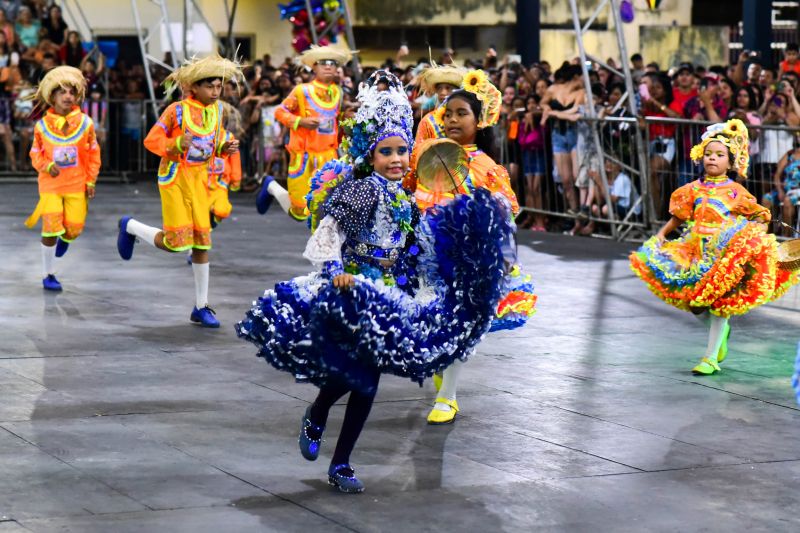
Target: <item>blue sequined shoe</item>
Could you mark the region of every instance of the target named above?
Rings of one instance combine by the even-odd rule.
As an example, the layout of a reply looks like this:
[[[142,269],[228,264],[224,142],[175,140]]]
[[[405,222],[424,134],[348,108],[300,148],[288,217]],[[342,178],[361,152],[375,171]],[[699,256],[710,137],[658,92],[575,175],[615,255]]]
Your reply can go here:
[[[272,195],[268,190],[269,184],[273,182],[274,178],[268,175],[264,177],[261,188],[256,198],[256,207],[259,214],[265,214],[271,205],[274,199]]]
[[[207,306],[200,309],[194,307],[190,317],[191,322],[199,323],[202,327],[211,328],[219,328],[221,323],[216,319],[214,310]]]
[[[302,419],[298,441],[301,454],[304,458],[310,461],[314,461],[318,458],[322,436],[325,428],[313,424],[310,419],[311,405],[306,410]],[[309,437],[308,432],[310,428],[314,429],[318,435],[316,439]]]
[[[118,223],[119,231],[117,245],[118,251],[122,259],[127,260],[131,259],[136,238],[134,236],[127,233],[127,224],[133,218],[128,216],[120,218]]]
[[[55,254],[56,257],[62,257],[67,252],[70,243],[59,238],[57,240]]]
[[[61,285],[53,274],[49,274],[46,278],[43,279],[43,286],[44,290],[50,291],[59,292],[63,290]]]
[[[331,465],[328,473],[329,477],[328,480],[329,484],[335,487],[342,492],[349,493],[359,493],[364,491],[364,485],[355,475],[354,471],[349,464],[341,464],[339,465]]]

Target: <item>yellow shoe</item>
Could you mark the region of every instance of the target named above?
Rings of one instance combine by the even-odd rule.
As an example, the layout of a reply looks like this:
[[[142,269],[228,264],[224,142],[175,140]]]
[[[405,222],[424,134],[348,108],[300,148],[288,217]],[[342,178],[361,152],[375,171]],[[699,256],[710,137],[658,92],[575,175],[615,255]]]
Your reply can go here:
[[[433,383],[437,392],[438,393],[441,389],[442,384],[443,380],[443,377],[441,373],[435,373],[433,376]]]
[[[443,411],[439,410],[434,407],[429,414],[427,420],[428,424],[435,425],[440,425],[453,423],[454,420],[459,409],[457,401],[444,398],[438,397],[435,402],[445,404],[452,408],[448,411]]]
[[[719,350],[717,359],[718,363],[722,363],[727,356],[728,352],[728,341],[730,336],[731,330],[730,324],[726,322],[725,327],[725,331],[723,336],[723,340]]]
[[[299,214],[292,208],[289,209],[288,214],[294,219],[301,222],[306,221],[310,213],[307,208],[304,208],[301,214]]]
[[[696,375],[711,375],[721,370],[717,362],[716,362],[704,357],[699,364],[692,369],[692,373]]]

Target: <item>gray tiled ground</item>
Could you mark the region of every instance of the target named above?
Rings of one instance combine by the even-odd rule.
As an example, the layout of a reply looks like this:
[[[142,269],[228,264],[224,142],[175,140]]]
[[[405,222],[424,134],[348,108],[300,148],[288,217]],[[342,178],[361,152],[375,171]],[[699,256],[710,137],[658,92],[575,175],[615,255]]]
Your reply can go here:
[[[704,347],[705,333],[691,317],[662,305],[628,272],[626,256],[632,245],[551,235],[522,235],[521,257],[535,277],[540,297],[538,314],[524,330],[490,335],[464,370],[460,419],[450,427],[428,427],[424,420],[434,392],[396,378],[386,378],[353,460],[368,489],[362,496],[345,496],[328,490],[324,473],[344,408],[333,409],[328,439],[318,463],[303,462],[296,448],[296,429],[301,412],[314,396],[314,387],[294,383],[253,356],[254,348],[236,339],[231,327],[255,297],[272,282],[308,271],[300,255],[307,230],[275,212],[259,218],[248,195],[234,197],[235,215],[214,233],[211,298],[224,327],[218,331],[201,330],[187,322],[193,299],[191,271],[182,256],[171,256],[140,245],[128,264],[115,254],[116,219],[127,212],[156,225],[160,219],[157,195],[152,185],[100,186],[85,232],[60,265],[65,292],[56,296],[41,292],[38,235],[21,224],[36,202],[35,185],[3,185],[0,224],[0,533],[34,532],[398,531],[797,531],[800,484],[800,415],[789,384],[798,333],[798,291],[733,323],[732,352],[721,375],[700,379],[687,372]]]

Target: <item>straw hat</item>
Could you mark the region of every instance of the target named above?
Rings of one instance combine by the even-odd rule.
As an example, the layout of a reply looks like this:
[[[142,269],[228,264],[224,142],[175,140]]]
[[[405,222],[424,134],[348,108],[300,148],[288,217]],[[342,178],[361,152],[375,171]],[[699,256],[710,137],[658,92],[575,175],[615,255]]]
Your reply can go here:
[[[332,46],[318,46],[312,45],[310,48],[302,53],[299,59],[301,63],[309,67],[313,67],[316,62],[328,59],[337,61],[340,65],[344,65],[351,60],[353,54],[359,52],[339,48]]]
[[[168,94],[172,93],[178,86],[184,89],[199,81],[210,78],[219,78],[224,82],[231,80],[237,83],[243,79],[240,62],[221,57],[218,53],[202,58],[194,57],[184,62],[184,64],[169,75],[164,82]]]
[[[447,84],[456,87],[460,87],[466,73],[465,69],[451,65],[444,65],[440,66],[433,66],[425,69],[420,76],[420,86],[425,93],[431,93],[435,91],[436,85],[441,84]]]
[[[82,73],[79,69],[68,66],[59,66],[47,72],[39,84],[34,99],[44,105],[52,105],[51,99],[56,89],[71,87],[75,89],[78,101],[82,101],[85,97],[86,89],[86,81]]]

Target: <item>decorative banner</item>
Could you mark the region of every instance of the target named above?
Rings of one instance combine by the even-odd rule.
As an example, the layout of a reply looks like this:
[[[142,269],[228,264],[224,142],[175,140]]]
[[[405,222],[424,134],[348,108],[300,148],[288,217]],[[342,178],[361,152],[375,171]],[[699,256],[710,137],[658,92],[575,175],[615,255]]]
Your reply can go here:
[[[324,37],[319,38],[318,45],[323,46],[328,45],[337,41],[338,34],[344,31],[344,14],[343,7],[339,0],[311,0],[311,13],[308,12],[305,0],[294,0],[288,4],[278,4],[281,20],[287,20],[293,25],[292,34],[292,46],[297,53],[301,53],[310,47],[313,42],[311,30],[311,23],[319,36],[330,27]]]
[[[657,11],[660,6],[662,2],[662,0],[647,0],[648,8],[652,11]]]

